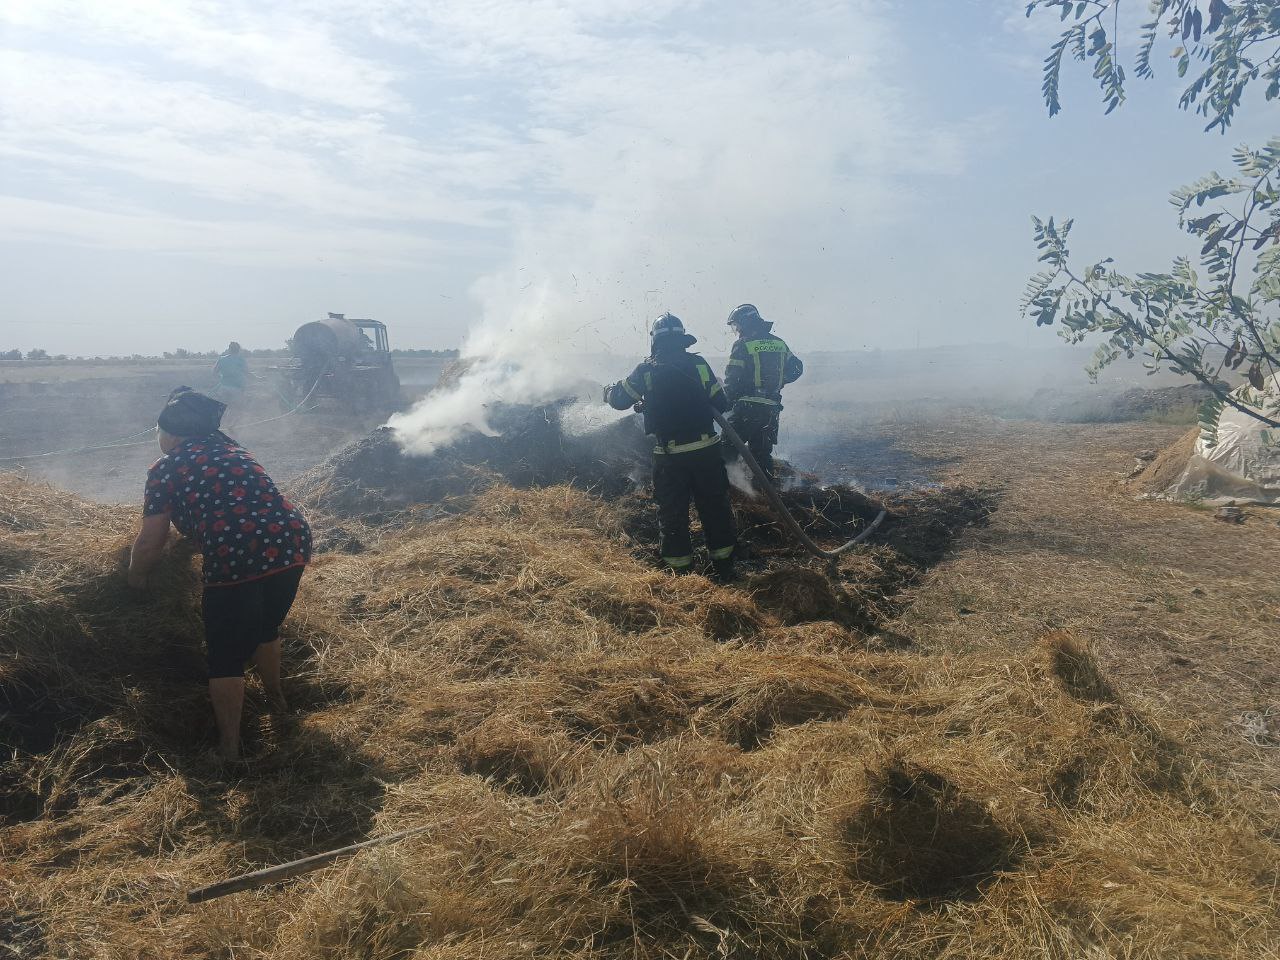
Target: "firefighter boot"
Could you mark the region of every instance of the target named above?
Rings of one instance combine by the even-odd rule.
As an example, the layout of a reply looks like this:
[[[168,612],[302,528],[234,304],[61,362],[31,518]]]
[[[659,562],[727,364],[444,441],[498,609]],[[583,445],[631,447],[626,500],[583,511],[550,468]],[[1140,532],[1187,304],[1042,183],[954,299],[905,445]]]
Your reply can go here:
[[[716,583],[725,584],[735,582],[738,578],[733,556],[720,559],[714,559],[712,563],[713,569],[712,578]]]

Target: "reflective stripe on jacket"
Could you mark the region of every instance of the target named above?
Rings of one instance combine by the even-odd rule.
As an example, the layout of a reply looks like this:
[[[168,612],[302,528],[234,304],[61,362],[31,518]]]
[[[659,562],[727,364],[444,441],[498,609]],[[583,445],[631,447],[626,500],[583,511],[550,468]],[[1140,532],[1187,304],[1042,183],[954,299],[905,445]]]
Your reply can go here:
[[[641,363],[629,376],[606,390],[605,399],[614,409],[625,410],[643,401],[646,432],[657,438],[659,451],[664,453],[685,452],[703,448],[719,441],[715,431],[711,408],[722,412],[728,409],[729,403],[723,388],[708,363],[701,356],[681,350],[664,352]]]
[[[776,405],[780,404],[782,387],[798,379],[803,374],[803,365],[782,339],[771,335],[738,339],[734,344],[725,374],[725,388],[731,400]]]

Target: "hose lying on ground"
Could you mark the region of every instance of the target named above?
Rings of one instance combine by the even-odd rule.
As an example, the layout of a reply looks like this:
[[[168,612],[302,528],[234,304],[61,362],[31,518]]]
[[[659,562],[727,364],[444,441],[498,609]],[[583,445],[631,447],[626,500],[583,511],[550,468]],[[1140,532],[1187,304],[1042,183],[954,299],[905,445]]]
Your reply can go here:
[[[712,415],[721,428],[725,437],[734,445],[750,469],[786,527],[810,552],[819,557],[834,562],[841,555],[865,540],[887,518],[887,511],[882,509],[869,526],[855,537],[833,550],[825,550],[812,540],[790,513],[772,481],[752,453],[747,445],[722,413],[712,408]]]

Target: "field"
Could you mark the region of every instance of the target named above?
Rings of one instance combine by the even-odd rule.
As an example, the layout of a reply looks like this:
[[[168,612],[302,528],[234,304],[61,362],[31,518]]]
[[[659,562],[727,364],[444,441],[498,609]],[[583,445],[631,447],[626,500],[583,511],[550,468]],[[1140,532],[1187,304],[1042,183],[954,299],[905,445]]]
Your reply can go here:
[[[209,362],[152,360],[133,363],[0,364],[0,468],[21,469],[65,489],[101,502],[136,503],[146,469],[158,455],[153,435],[137,436],[151,428],[170,391],[179,384],[207,390],[214,384]],[[311,466],[330,451],[366,433],[382,420],[376,415],[358,416],[327,407],[320,416],[294,416],[257,425],[256,421],[278,417],[289,408],[274,390],[268,369],[272,360],[253,360],[259,378],[253,382],[242,407],[229,411],[226,428],[271,466],[274,477],[283,482]],[[400,358],[396,363],[407,403],[431,388],[442,365],[442,360]],[[109,444],[122,440],[130,444],[109,450],[4,462],[9,458]]]
[[[141,603],[124,588],[118,568],[134,512],[68,497],[21,475],[0,477],[0,733],[13,749],[0,771],[0,939],[16,957],[433,958],[494,957],[1123,957],[1252,958],[1278,955],[1280,729],[1276,515],[1258,510],[1237,526],[1196,508],[1136,499],[1124,483],[1137,451],[1163,448],[1186,428],[1157,422],[1058,424],[991,415],[1011,397],[874,401],[878,386],[841,377],[825,418],[805,415],[823,387],[820,377],[792,406],[794,459],[830,478],[859,478],[892,508],[894,520],[832,575],[779,540],[749,501],[737,502],[758,557],[742,584],[719,588],[699,576],[672,579],[655,566],[649,506],[635,495],[604,499],[568,485],[478,488],[393,519],[311,512],[326,550],[310,570],[285,638],[294,716],[272,716],[254,696],[246,714],[248,763],[230,771],[212,765],[192,558],[175,546],[153,595]],[[410,826],[424,832],[288,883],[189,907],[184,891],[228,876]],[[318,417],[248,442],[275,473],[294,477],[370,425]],[[102,500],[105,470],[120,469],[119,499],[129,501],[150,452],[112,467],[88,456],[62,481]],[[64,384],[23,408],[77,410]]]

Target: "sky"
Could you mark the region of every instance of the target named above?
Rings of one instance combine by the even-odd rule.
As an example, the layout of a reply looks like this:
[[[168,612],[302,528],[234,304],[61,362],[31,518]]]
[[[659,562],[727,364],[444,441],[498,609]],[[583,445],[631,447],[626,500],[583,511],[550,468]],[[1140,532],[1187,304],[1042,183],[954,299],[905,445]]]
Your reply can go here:
[[[395,347],[527,348],[645,353],[647,323],[667,309],[680,315],[710,353],[728,348],[724,317],[736,303],[755,302],[797,352],[995,342],[1048,345],[1054,338],[1018,316],[1018,296],[1036,266],[1029,215],[1075,216],[1077,251],[1084,257],[1114,256],[1123,269],[1159,269],[1192,246],[1177,230],[1167,192],[1213,169],[1227,169],[1232,145],[1266,138],[1267,110],[1249,110],[1226,137],[1202,133],[1203,120],[1177,109],[1178,78],[1158,60],[1155,81],[1131,81],[1129,103],[1105,118],[1087,70],[1070,70],[1062,115],[1050,121],[1040,98],[1040,63],[1057,29],[1056,16],[1023,17],[1024,0],[685,0],[226,0],[8,0],[0,10],[0,346],[89,356],[219,348],[233,338],[251,348],[280,346],[299,324],[332,311],[386,321]]]

